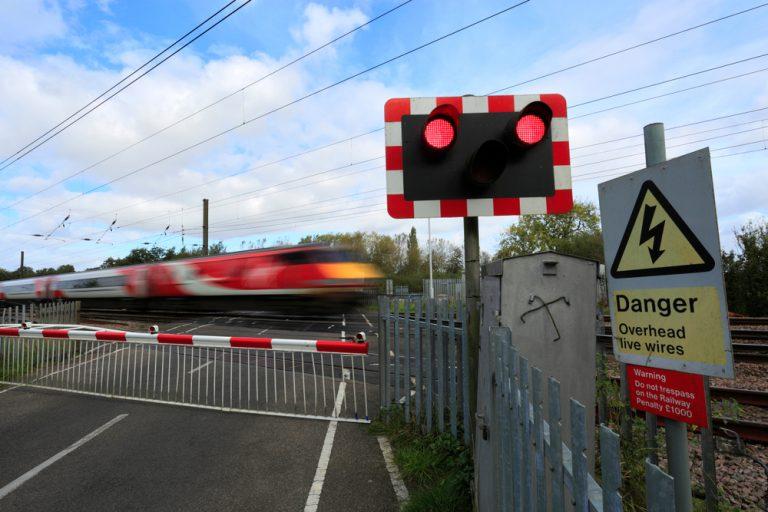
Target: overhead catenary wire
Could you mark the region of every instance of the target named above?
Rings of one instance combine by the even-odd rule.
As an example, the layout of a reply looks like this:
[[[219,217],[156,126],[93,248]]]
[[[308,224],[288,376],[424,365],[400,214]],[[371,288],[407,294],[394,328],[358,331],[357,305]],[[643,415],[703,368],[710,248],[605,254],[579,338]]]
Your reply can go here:
[[[751,129],[739,131],[731,133],[690,141],[672,145],[667,145],[666,148],[670,149],[703,142],[729,137],[751,132],[764,130],[763,126]],[[618,156],[598,161],[584,163],[570,166],[573,168],[595,165],[611,161],[613,161],[636,156],[644,156],[644,152]]]
[[[706,123],[753,113],[768,110],[768,106],[757,108],[724,115],[687,123],[666,128],[666,131],[674,130]],[[642,133],[617,138],[569,148],[572,150],[578,150],[596,146],[603,145],[635,138],[643,137]]]
[[[180,47],[147,69],[131,81],[100,101],[94,106],[72,121],[62,127],[56,128],[54,132],[48,135],[42,140],[38,142],[32,147],[25,150],[0,166],[0,171],[5,169],[52,139],[91,113],[145,76],[214,28],[249,4],[253,0],[246,0],[240,5]]]
[[[265,74],[234,91],[223,96],[214,101],[136,141],[105,157],[51,184],[4,207],[0,207],[0,212],[38,195],[82,174],[165,132],[174,127],[243,92],[253,86],[318,52],[334,44],[340,40],[366,27],[412,2],[414,0],[406,0],[385,11],[344,33],[306,52],[285,64]]]
[[[308,94],[248,120],[239,125],[230,128],[151,163],[122,175],[108,182],[84,192],[74,198],[70,198],[29,216],[25,217],[3,227],[3,229],[17,224],[51,210],[82,196],[93,192],[120,180],[133,175],[144,170],[217,138],[255,120],[260,119],[343,83],[426,47],[439,41],[520,6],[530,0],[526,0],[483,18],[463,27],[389,59]],[[764,7],[768,2],[718,18],[635,45],[611,53],[571,67],[563,68],[557,72],[563,71],[612,56],[677,35]],[[533,81],[544,76],[528,80]]]
[[[513,84],[491,91],[488,95],[497,94],[519,86],[528,84],[541,79],[546,78],[615,56],[667,39],[701,28],[768,6],[768,3],[762,3],[746,9],[732,13],[683,29],[614,51],[571,65]]]
[[[175,46],[184,39],[238,0],[231,0],[214,13],[187,32],[144,63],[103,92],[79,109],[18,150],[7,157],[0,161],[0,166],[9,160],[75,116],[94,103],[134,75]]]
[[[738,123],[710,129],[687,133],[675,136],[665,138],[666,142],[673,140],[690,137],[696,135],[715,132],[721,130],[748,125],[760,122],[764,122],[768,121],[768,117],[754,120]],[[641,143],[639,144],[627,145],[599,151],[591,153],[575,155],[574,158],[583,158],[628,149],[641,148],[645,145]],[[733,132],[721,135],[721,137],[731,136],[740,133],[744,133],[747,131],[761,130],[765,128],[761,126],[744,132]],[[637,135],[637,137],[641,137],[643,135]]]

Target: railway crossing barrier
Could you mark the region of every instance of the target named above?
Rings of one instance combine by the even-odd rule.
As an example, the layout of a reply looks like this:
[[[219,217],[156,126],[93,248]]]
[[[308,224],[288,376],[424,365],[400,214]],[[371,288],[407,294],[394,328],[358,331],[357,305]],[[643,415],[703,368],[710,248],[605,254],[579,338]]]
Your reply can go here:
[[[125,332],[82,326],[25,323],[21,325],[0,325],[0,384],[64,391],[74,393],[236,412],[276,415],[357,422],[369,422],[368,388],[365,364],[369,344],[334,341]]]

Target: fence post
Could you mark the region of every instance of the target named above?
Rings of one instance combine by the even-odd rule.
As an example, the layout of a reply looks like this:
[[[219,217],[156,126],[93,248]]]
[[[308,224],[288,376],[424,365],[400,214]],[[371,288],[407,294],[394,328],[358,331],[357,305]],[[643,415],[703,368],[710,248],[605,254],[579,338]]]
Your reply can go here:
[[[450,400],[449,404],[450,412],[450,427],[451,433],[454,438],[458,438],[457,423],[457,388],[458,384],[457,379],[457,370],[455,324],[455,313],[454,306],[448,305],[449,327],[448,356],[448,366],[449,396]]]
[[[674,479],[669,475],[665,473],[657,466],[653,464],[646,457],[645,464],[645,486],[647,506],[647,512],[668,512],[671,505],[675,503],[675,492]]]
[[[426,400],[425,404],[426,412],[426,428],[427,432],[432,432],[433,398],[433,364],[434,364],[432,336],[432,321],[434,314],[434,299],[427,299],[426,318],[425,348],[426,358]]]
[[[571,436],[572,468],[573,476],[573,489],[574,509],[578,512],[589,512],[587,485],[586,435],[586,427],[585,410],[584,406],[571,397],[570,402]]]
[[[563,454],[562,449],[561,424],[560,383],[554,377],[550,377],[548,383],[548,404],[549,408],[548,412],[550,441],[549,454],[549,459],[551,476],[552,512],[564,512],[564,506]]]
[[[622,509],[622,501],[619,492],[621,484],[620,447],[619,436],[604,425],[600,424],[600,461],[602,480],[603,502],[603,508],[604,512],[620,512]]]
[[[403,338],[404,342],[404,355],[405,359],[404,366],[404,380],[403,384],[405,403],[405,416],[408,421],[410,421],[410,404],[411,400],[410,396],[411,380],[411,370],[410,353],[411,337],[410,328],[411,324],[410,311],[412,300],[411,296],[404,299],[405,308],[404,309],[405,321]]]
[[[401,299],[398,297],[394,297],[394,313],[395,317],[394,322],[394,335],[393,339],[394,347],[394,394],[394,402],[399,404],[400,396],[400,363],[399,359],[400,353],[400,311]]]
[[[421,347],[422,315],[422,307],[423,299],[420,297],[416,299],[415,312],[415,322],[414,341],[416,368],[415,369],[415,414],[417,422],[421,423],[421,409],[423,388],[422,381],[422,371],[423,359]]]
[[[387,373],[386,362],[387,357],[386,348],[386,334],[384,328],[385,309],[384,308],[384,297],[378,295],[377,299],[378,305],[378,339],[379,361],[379,392],[380,410],[383,410],[386,406],[385,385],[386,387],[386,371]]]
[[[469,446],[471,441],[471,427],[469,407],[469,364],[467,320],[466,303],[459,301],[462,328],[461,335],[461,344],[462,384],[462,414],[464,434],[464,441],[465,445]]]
[[[530,417],[529,373],[529,361],[520,355],[519,360],[519,382],[521,399],[520,402],[519,419],[521,423],[521,432],[522,452],[523,492],[522,494],[523,510],[529,510],[533,509],[532,491],[532,472],[531,455],[532,443]]]
[[[536,482],[536,510],[542,511],[546,511],[547,506],[546,493],[546,482],[544,464],[544,431],[542,419],[543,402],[542,385],[542,371],[538,368],[533,366],[532,371],[533,411],[534,419],[534,436],[535,458]]]

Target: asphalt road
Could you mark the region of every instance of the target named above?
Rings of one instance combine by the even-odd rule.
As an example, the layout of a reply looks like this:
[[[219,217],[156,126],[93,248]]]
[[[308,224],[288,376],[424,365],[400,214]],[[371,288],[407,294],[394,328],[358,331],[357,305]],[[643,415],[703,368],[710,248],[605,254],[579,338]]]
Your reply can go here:
[[[0,394],[0,510],[18,511],[195,510],[238,510],[303,511],[311,487],[329,425],[327,421],[247,415],[114,400],[19,388]],[[368,434],[364,425],[338,423],[318,510],[397,510],[397,503],[376,438]],[[17,488],[7,492],[8,485],[119,416],[126,415],[94,437],[41,470]]]
[[[324,477],[317,511],[346,510],[375,511],[398,510],[398,504],[377,440],[360,424],[335,422],[334,442],[328,446],[329,421],[222,412],[19,388],[0,393],[0,510],[248,510],[303,511],[318,473]],[[369,399],[375,400],[378,359],[374,317],[361,313],[316,316],[234,313],[228,316],[211,316],[146,323],[159,325],[161,332],[310,339],[341,339],[365,331],[372,349],[366,359]],[[207,371],[219,363],[222,371],[237,373],[244,365],[199,352],[184,354],[181,360],[187,373],[208,362]],[[284,373],[279,358],[264,360],[261,371],[270,366],[278,384]],[[148,371],[154,363],[149,353],[138,368]],[[308,363],[292,371],[287,375],[308,375]],[[203,377],[202,369],[189,376],[191,385]],[[117,354],[104,354],[101,363],[116,361]],[[352,403],[348,390],[344,406]],[[240,393],[242,381],[238,382],[235,393]]]

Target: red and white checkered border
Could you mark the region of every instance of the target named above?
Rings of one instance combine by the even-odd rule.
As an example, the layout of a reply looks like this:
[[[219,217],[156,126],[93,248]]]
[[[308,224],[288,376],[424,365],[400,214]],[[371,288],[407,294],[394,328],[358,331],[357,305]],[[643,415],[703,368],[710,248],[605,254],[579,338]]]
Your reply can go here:
[[[151,344],[167,344],[217,348],[239,348],[286,351],[291,352],[315,352],[349,354],[368,354],[368,342],[358,343],[330,340],[312,340],[269,338],[216,336],[164,333],[143,333],[107,330],[89,330],[85,328],[27,328],[2,326],[0,330],[0,336],[36,339],[61,339],[116,342],[129,342]]]
[[[564,213],[572,210],[573,202],[566,99],[558,94],[541,94],[537,95],[520,95],[445,97],[397,98],[388,100],[385,105],[385,125],[387,204],[389,215],[394,218],[420,218],[549,214]],[[551,126],[555,191],[554,195],[542,197],[461,199],[410,201],[404,199],[401,119],[405,115],[429,114],[438,105],[451,104],[461,113],[513,112],[522,110],[525,106],[535,101],[541,101],[552,109],[553,115]]]

